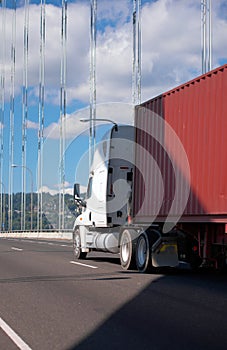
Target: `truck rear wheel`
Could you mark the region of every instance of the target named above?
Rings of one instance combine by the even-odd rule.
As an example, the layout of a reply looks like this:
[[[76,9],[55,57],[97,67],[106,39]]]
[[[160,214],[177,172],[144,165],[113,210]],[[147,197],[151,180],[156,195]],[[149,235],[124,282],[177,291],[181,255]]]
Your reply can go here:
[[[146,272],[150,271],[152,267],[151,256],[151,245],[150,243],[148,234],[146,232],[142,232],[138,238],[137,240],[135,256],[136,256],[136,266],[139,272]]]
[[[120,243],[120,259],[122,268],[126,270],[131,269],[135,269],[136,265],[135,256],[136,236],[136,232],[133,230],[125,229],[127,230],[124,230],[121,236]]]
[[[74,258],[78,260],[79,259],[85,259],[87,254],[87,252],[82,252],[81,247],[81,240],[79,227],[76,227],[73,233],[73,246]]]

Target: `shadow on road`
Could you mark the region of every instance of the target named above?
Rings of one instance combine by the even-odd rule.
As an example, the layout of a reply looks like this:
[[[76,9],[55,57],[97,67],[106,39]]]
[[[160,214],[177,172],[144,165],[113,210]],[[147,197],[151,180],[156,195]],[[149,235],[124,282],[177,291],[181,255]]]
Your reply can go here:
[[[57,282],[78,281],[82,281],[80,280],[86,281],[113,280],[126,280],[131,278],[128,276],[123,276],[115,275],[106,277],[106,273],[101,273],[99,274],[86,274],[85,276],[81,275],[49,275],[43,276],[45,275],[39,276],[25,276],[21,277],[9,278],[0,279],[0,285],[2,284],[27,283],[48,282]]]
[[[217,273],[200,272],[196,273],[172,271],[166,275],[151,283],[137,296],[126,304],[109,318],[97,329],[86,338],[78,344],[73,345],[69,350],[96,350],[104,349],[113,350],[117,349],[144,350],[164,350],[168,349],[181,350],[227,350],[227,276]]]
[[[87,257],[86,260],[87,261],[91,260],[89,261],[100,262],[107,262],[113,264],[119,265],[120,267],[120,258],[118,257],[105,257],[104,255],[100,257]]]

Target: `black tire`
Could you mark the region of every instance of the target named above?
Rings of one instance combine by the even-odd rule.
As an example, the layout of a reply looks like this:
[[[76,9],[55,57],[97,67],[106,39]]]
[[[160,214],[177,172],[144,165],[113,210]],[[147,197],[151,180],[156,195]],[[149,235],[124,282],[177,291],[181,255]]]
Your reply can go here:
[[[79,227],[76,227],[73,233],[73,246],[74,258],[77,260],[81,259],[85,259],[87,255],[87,252],[82,252],[81,249],[81,239],[80,234]]]
[[[137,237],[136,231],[127,229],[122,232],[122,233],[120,241],[120,260],[122,268],[126,270],[133,269],[137,268],[136,267],[135,253],[136,241]]]
[[[136,256],[136,266],[138,271],[143,273],[152,271],[151,246],[149,236],[145,231],[141,233],[137,240],[135,256]]]

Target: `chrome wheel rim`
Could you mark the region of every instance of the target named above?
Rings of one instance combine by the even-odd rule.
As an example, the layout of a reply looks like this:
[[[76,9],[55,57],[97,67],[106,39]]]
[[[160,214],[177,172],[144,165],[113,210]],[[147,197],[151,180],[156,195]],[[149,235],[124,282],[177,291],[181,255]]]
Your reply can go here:
[[[122,242],[121,254],[122,258],[122,259],[124,262],[128,261],[129,255],[129,243],[127,238],[125,237]]]
[[[74,250],[75,254],[78,254],[80,251],[80,238],[79,233],[77,230],[75,233],[74,246]]]

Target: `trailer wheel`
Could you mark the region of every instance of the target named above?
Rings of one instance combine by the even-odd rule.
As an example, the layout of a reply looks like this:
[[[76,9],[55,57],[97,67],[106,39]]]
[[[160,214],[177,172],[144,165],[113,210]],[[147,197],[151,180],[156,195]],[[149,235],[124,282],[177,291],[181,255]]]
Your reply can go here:
[[[73,246],[74,258],[77,259],[85,259],[87,254],[87,252],[82,252],[81,249],[81,243],[80,232],[79,227],[76,227],[73,233]]]
[[[151,258],[151,246],[148,234],[146,232],[142,232],[138,238],[137,240],[136,249],[136,266],[139,272],[147,272],[151,271],[152,267]]]
[[[135,254],[136,238],[137,234],[136,232],[137,231],[125,229],[127,230],[124,230],[121,236],[120,243],[120,260],[122,268],[126,270],[131,269],[135,269],[136,267]]]

